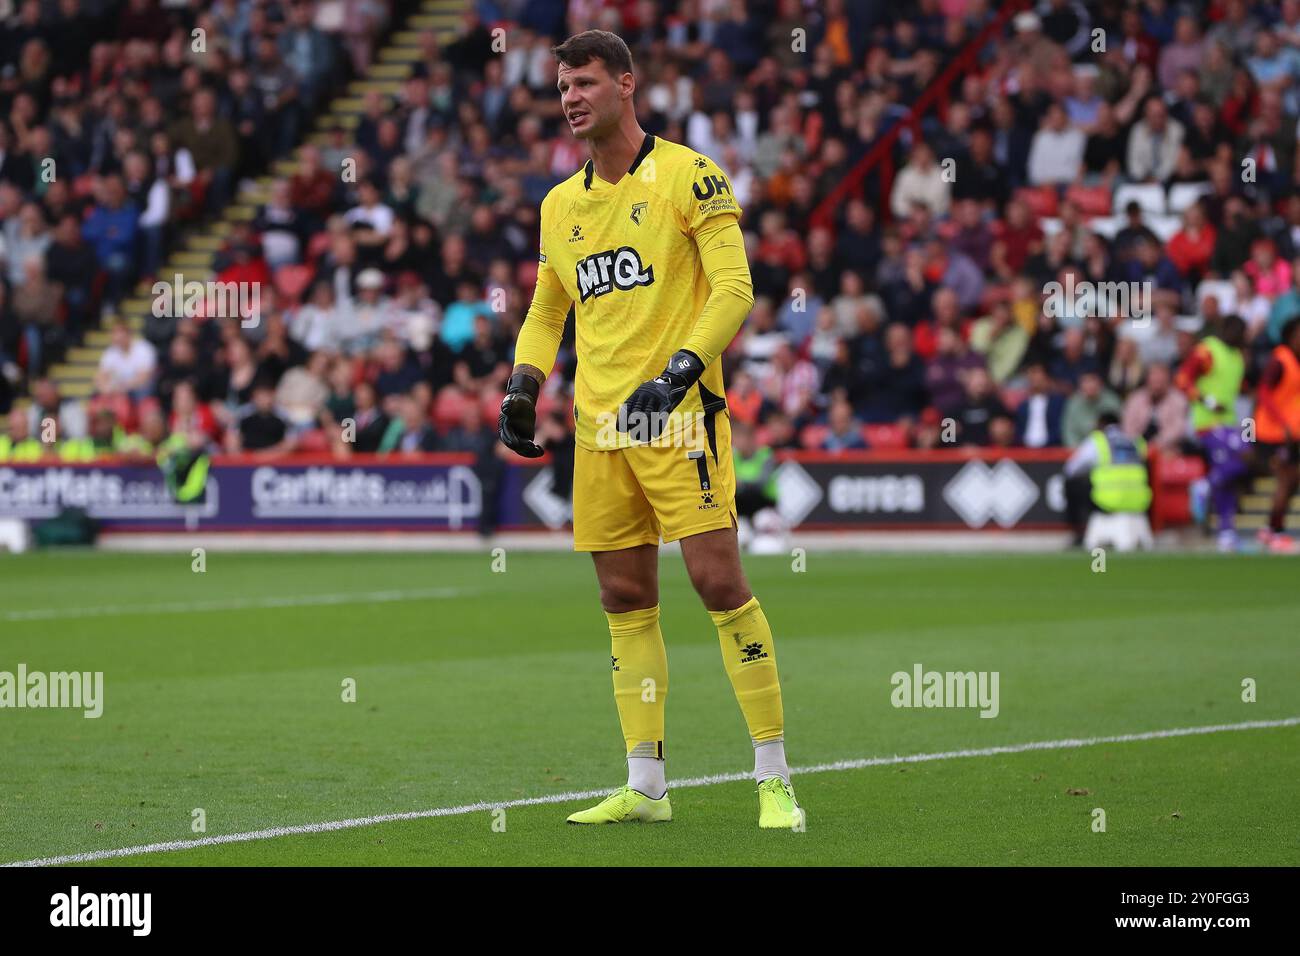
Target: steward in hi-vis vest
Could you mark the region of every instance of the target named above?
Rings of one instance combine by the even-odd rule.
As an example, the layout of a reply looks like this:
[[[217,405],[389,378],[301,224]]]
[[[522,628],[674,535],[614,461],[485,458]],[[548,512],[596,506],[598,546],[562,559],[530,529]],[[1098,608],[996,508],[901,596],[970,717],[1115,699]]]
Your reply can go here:
[[[1149,508],[1152,496],[1146,464],[1147,448],[1145,439],[1128,437],[1116,424],[1093,432],[1088,436],[1096,451],[1096,462],[1090,472],[1092,502],[1100,509],[1110,513],[1143,513]]]

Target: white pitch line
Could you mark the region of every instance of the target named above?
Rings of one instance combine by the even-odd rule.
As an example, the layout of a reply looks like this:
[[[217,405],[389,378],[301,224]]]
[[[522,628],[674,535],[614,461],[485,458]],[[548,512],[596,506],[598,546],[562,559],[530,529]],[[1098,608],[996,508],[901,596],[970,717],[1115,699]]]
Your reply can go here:
[[[11,622],[87,617],[146,614],[188,613],[198,611],[213,611],[338,605],[356,603],[378,603],[455,597],[470,593],[464,588],[432,588],[431,589],[397,590],[256,598],[234,598],[135,605],[119,605],[11,610],[0,612],[0,620]]]
[[[386,814],[313,824],[296,825],[186,840],[169,841],[124,848],[78,853],[0,864],[5,867],[30,867],[92,862],[123,857],[261,840],[296,835],[322,833],[392,822],[443,817],[519,807],[556,804],[607,795],[611,787],[601,789],[569,792],[535,797]],[[1290,718],[1172,729],[1090,738],[1076,738],[920,754],[852,759],[792,769],[792,776],[959,758],[991,756],[1046,750],[1073,749],[1103,744],[1133,742],[1234,731],[1300,726],[1300,715]],[[749,772],[739,772],[681,779],[669,782],[670,788],[701,787],[752,779]]]

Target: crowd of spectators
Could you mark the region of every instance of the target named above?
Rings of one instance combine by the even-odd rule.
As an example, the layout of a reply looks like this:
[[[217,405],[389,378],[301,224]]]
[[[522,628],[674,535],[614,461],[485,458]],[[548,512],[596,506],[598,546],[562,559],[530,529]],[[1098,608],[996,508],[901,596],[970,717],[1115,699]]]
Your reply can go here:
[[[945,108],[899,136],[890,157],[895,176],[874,167],[859,197],[823,206],[834,188],[906,117],[909,107],[998,12],[983,0],[923,0],[919,2],[497,0],[478,4],[445,46],[426,33],[414,72],[395,97],[369,93],[356,128],[337,127],[323,146],[299,146],[297,174],[277,181],[253,220],[234,229],[218,260],[219,280],[262,283],[260,320],[160,318],[136,335],[120,326],[101,364],[91,408],[109,407],[127,434],[151,422],[207,436],[213,447],[252,454],[459,451],[492,457],[495,414],[536,272],[537,207],[547,190],[579,168],[586,154],[561,121],[551,45],[591,26],[617,31],[631,45],[638,71],[637,115],[645,129],[716,158],[741,202],[756,305],[725,358],[730,414],[773,448],[1036,447],[1077,444],[1105,411],[1119,413],[1126,429],[1175,450],[1185,434],[1186,402],[1170,380],[1198,336],[1232,313],[1247,320],[1252,355],[1270,347],[1284,321],[1300,313],[1300,196],[1295,195],[1300,74],[1300,0],[1253,5],[1237,0],[1186,3],[1052,0],[1013,16],[954,83]],[[225,58],[218,72],[187,54],[180,31],[142,14],[151,0],[133,0],[118,11],[119,41],[95,41],[71,106],[53,65],[48,127],[61,144],[64,118],[80,116],[101,225],[93,228],[72,196],[27,198],[1,153],[9,317],[41,291],[19,249],[40,237],[89,252],[111,275],[116,210],[130,201],[145,210],[156,179],[130,173],[140,156],[175,198],[182,142],[234,129],[241,148],[220,167],[238,176],[250,138],[261,149],[284,149],[303,131],[285,116],[309,89],[314,30],[328,4],[224,0],[197,13]],[[1050,288],[1129,282],[1154,290],[1115,311],[1046,308]],[[543,394],[543,428],[562,443],[576,361],[570,332]],[[29,166],[41,107],[9,76],[9,141],[22,136]],[[192,148],[188,162],[210,193],[224,189],[212,148]],[[48,382],[36,380],[29,426],[64,404]],[[131,31],[148,27],[158,34],[133,46]]]
[[[357,43],[369,47],[386,23],[386,4],[348,0],[252,3],[247,0],[19,0],[0,11],[0,218],[0,407],[5,407],[114,309],[140,280],[158,276],[165,252],[185,228],[217,213],[231,199],[238,183],[293,147],[306,122],[327,92],[366,60]]]

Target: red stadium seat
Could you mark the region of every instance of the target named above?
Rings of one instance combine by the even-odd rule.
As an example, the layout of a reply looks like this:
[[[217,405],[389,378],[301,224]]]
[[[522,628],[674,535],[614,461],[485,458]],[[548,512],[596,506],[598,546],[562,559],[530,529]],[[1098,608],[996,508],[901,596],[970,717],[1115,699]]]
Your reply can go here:
[[[904,426],[893,423],[884,424],[867,424],[862,427],[862,435],[870,448],[880,450],[895,450],[907,448],[909,443],[908,429]]]
[[[1056,217],[1058,210],[1058,198],[1055,188],[1048,186],[1040,187],[1023,187],[1017,191],[1016,196],[1028,205],[1033,215],[1037,218],[1045,218]]]
[[[520,264],[516,271],[516,282],[521,289],[530,289],[535,286],[538,270],[538,262],[531,259]]]
[[[91,420],[103,409],[108,409],[113,412],[118,425],[128,432],[134,432],[138,425],[137,413],[129,397],[121,392],[112,394],[98,394],[89,399],[87,403],[87,420]]]
[[[305,291],[311,281],[314,271],[310,265],[288,264],[279,267],[274,274],[274,289],[287,302],[297,303],[301,302]]]
[[[1153,502],[1151,518],[1153,529],[1158,530],[1164,527],[1190,524],[1192,520],[1189,489],[1191,483],[1205,474],[1204,460],[1197,456],[1161,455],[1153,449],[1149,463],[1152,478]]]
[[[1067,189],[1064,199],[1077,205],[1085,217],[1110,216],[1112,200],[1110,189],[1105,186],[1097,186],[1089,187],[1074,185]]]
[[[329,441],[322,429],[311,429],[300,434],[298,438],[297,450],[306,453],[317,453],[329,451]]]
[[[1028,390],[1023,388],[1016,388],[1006,387],[1000,390],[999,396],[1003,404],[1007,409],[1012,410],[1016,409],[1028,396]]]
[[[161,402],[156,396],[147,396],[138,401],[136,410],[138,417],[142,420],[147,417],[154,414],[162,414],[162,407]]]
[[[435,398],[432,411],[432,417],[435,427],[442,431],[454,427],[460,423],[467,398],[461,390],[454,386],[447,386],[440,391]]]
[[[800,434],[800,444],[802,448],[813,450],[820,449],[830,430],[828,426],[816,424],[812,424],[805,427]]]
[[[329,249],[332,240],[330,234],[326,231],[322,231],[313,235],[308,242],[305,254],[305,260],[310,263],[314,263]]]
[[[500,411],[500,405],[505,396],[503,391],[492,390],[483,394],[480,399],[480,413],[484,423],[490,422],[494,428]],[[538,420],[547,411],[547,400],[544,394],[539,397],[537,409]]]

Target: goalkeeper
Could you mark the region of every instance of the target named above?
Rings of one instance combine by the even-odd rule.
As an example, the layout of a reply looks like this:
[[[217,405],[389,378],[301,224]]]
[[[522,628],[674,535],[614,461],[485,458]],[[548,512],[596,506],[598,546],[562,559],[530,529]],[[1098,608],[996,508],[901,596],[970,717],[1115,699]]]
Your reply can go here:
[[[541,205],[541,244],[536,289],[516,346],[516,362],[501,409],[499,432],[503,443],[526,458],[543,454],[535,439],[535,400],[555,361],[567,313],[574,308],[578,362],[574,406],[576,442],[573,489],[574,550],[591,552],[609,629],[614,693],[626,748],[629,779],[603,802],[568,817],[573,824],[671,820],[665,772],[665,705],[669,683],[658,596],[658,544],[678,540],[689,575],[716,627],[723,660],[749,731],[762,828],[799,828],[804,816],[794,797],[783,745],[783,710],[771,628],[743,573],[736,535],[735,480],[720,358],[754,303],[737,204],[729,180],[714,162],[686,147],[644,133],[633,111],[635,80],[629,49],[616,34],[588,30],[555,47],[562,111],[575,137],[588,142],[591,158],[576,174],[550,191]]]

